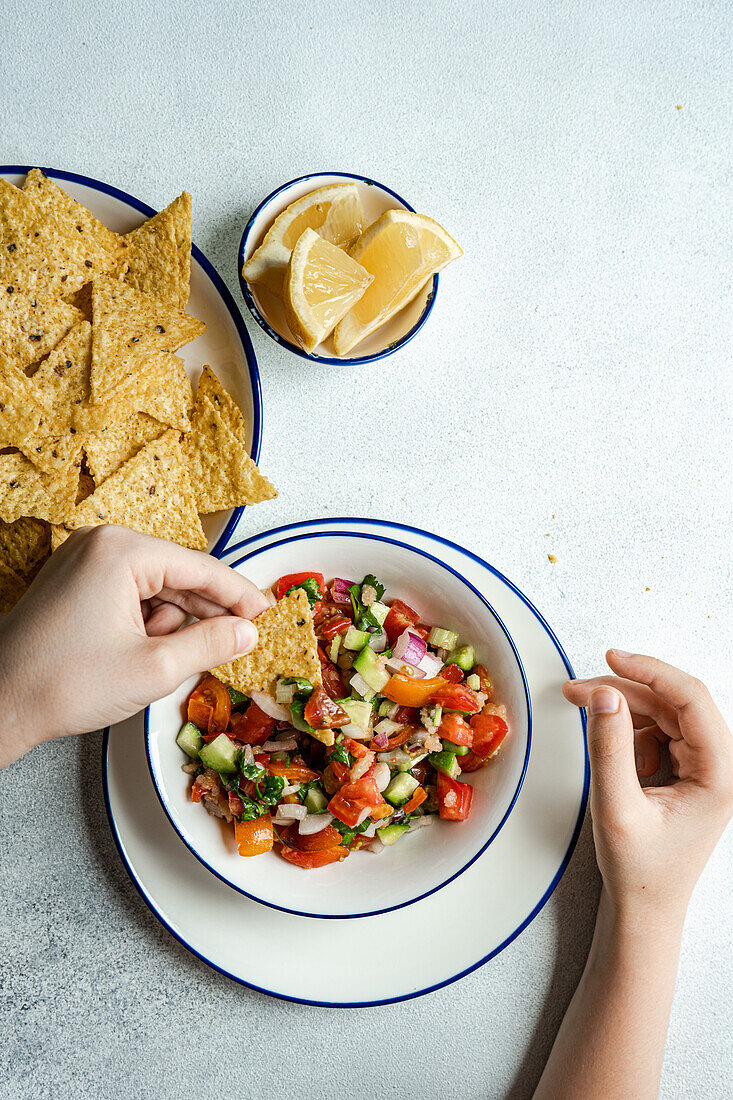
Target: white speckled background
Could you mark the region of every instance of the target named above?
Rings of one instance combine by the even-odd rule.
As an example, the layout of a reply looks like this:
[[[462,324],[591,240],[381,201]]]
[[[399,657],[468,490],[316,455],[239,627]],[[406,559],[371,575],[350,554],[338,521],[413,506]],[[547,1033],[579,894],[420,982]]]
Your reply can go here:
[[[246,513],[247,532],[302,518],[348,513],[405,520],[451,537],[482,554],[521,586],[547,615],[580,675],[598,671],[607,644],[655,652],[700,674],[731,708],[730,145],[731,11],[722,0],[408,3],[404,0],[172,3],[48,0],[42,7],[6,0],[0,12],[0,161],[55,166],[105,179],[160,208],[185,186],[194,195],[195,237],[238,297],[235,253],[244,221],[259,199],[285,180],[315,169],[362,172],[393,186],[419,209],[439,219],[465,248],[465,257],[445,274],[431,321],[407,349],[380,364],[333,373],[282,352],[250,323],[264,390],[263,469],[282,490],[278,500]],[[403,1096],[529,1098],[585,959],[598,887],[588,824],[557,893],[536,921],[501,956],[458,984],[418,1001],[376,1010],[341,1011],[304,1008],[255,995],[206,969],[164,932],[134,891],[116,855],[101,804],[99,735],[37,750],[0,776],[0,1023],[2,1100],[79,1097],[118,1098]],[[667,1100],[729,1097],[732,1067],[731,833],[704,873],[689,913],[662,1087]]]

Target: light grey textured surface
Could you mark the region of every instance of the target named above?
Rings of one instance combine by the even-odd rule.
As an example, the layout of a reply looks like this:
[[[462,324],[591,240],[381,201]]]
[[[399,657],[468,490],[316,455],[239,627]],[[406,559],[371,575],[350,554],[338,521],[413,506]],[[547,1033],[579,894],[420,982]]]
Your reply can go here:
[[[244,221],[256,203],[282,181],[314,169],[362,172],[386,183],[447,226],[466,253],[444,276],[431,321],[409,348],[380,364],[340,372],[308,366],[250,327],[262,374],[265,430],[261,464],[282,495],[245,515],[245,530],[254,531],[297,519],[346,513],[405,520],[452,537],[486,557],[522,587],[549,618],[580,675],[599,671],[607,644],[655,652],[704,676],[721,702],[730,709],[730,266],[730,7],[723,2],[468,3],[345,2],[180,4],[49,0],[41,9],[7,0],[0,12],[0,161],[55,166],[96,176],[161,207],[185,186],[194,195],[195,237],[238,297],[235,254]],[[100,735],[37,750],[0,776],[0,1003],[2,1100],[48,1097],[324,1096],[529,1097],[583,964],[598,890],[588,823],[561,886],[539,918],[504,954],[462,982],[416,1002],[375,1010],[320,1010],[268,1000],[210,972],[166,934],[136,895],[114,850],[100,798]],[[689,913],[662,1087],[667,1100],[731,1095],[731,834],[704,873]]]

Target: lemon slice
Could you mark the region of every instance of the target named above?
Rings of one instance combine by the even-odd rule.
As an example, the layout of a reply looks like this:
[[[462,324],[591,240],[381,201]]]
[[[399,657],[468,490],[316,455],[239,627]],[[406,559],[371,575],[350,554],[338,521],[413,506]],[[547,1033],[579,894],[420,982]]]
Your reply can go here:
[[[243,267],[242,274],[247,282],[261,284],[277,295],[282,294],[282,286],[291,252],[306,228],[316,230],[321,237],[335,244],[347,246],[355,240],[362,231],[364,219],[360,194],[356,183],[328,185],[309,193],[292,203],[276,218],[260,245]]]
[[[286,318],[295,339],[306,352],[311,353],[333,330],[336,325],[364,294],[374,278],[344,250],[324,239],[311,229],[305,229],[292,252],[283,289],[283,300]]]
[[[388,210],[375,221],[350,248],[350,256],[375,277],[374,281],[356,305],[337,325],[334,334],[334,345],[338,355],[344,355],[392,317],[410,301],[433,275],[462,254],[462,250],[440,225],[428,217],[404,210]]]

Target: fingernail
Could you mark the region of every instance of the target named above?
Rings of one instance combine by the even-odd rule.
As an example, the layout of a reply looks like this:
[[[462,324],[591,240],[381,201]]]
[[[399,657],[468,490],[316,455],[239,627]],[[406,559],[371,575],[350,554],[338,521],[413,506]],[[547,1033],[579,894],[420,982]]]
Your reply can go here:
[[[587,678],[575,678],[571,680],[570,679],[569,683],[574,684],[581,684],[587,682]]]
[[[256,645],[258,640],[258,633],[257,629],[251,621],[246,619],[239,619],[235,625],[235,634],[237,645],[237,657],[245,655],[252,651]]]
[[[632,656],[632,653],[619,649],[615,648],[610,651],[616,656],[622,658],[628,658]]]
[[[607,687],[600,687],[591,693],[589,709],[592,715],[611,714],[618,713],[620,706],[620,697],[619,693],[612,689]]]

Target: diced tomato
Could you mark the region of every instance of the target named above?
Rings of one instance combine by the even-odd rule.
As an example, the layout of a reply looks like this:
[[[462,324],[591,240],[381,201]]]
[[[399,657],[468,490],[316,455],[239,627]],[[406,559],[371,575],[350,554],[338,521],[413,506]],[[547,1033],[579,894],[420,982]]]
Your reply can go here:
[[[397,711],[395,716],[394,721],[400,724],[406,724],[419,725],[419,711],[416,707],[400,706]]]
[[[277,582],[275,589],[275,597],[278,601],[284,597],[290,588],[300,584],[309,578],[315,580],[320,589],[321,597],[325,596],[325,581],[322,573],[307,571],[308,572],[295,573],[282,576]],[[316,607],[320,605],[320,599],[314,607],[314,613]]]
[[[287,763],[283,761],[270,760],[267,769],[270,775],[285,777],[290,783],[297,782],[306,782],[320,778],[319,773],[309,768],[304,764],[295,762]]]
[[[363,759],[369,753],[367,747],[362,743],[344,735],[343,738],[343,744],[346,749],[355,760]]]
[[[433,693],[440,687],[447,684],[441,677],[435,677],[419,679],[401,674],[394,674],[382,690],[382,695],[393,702],[406,706],[419,708],[427,704],[430,700]]]
[[[297,822],[281,830],[281,835],[285,844],[289,847],[302,852],[313,852],[327,850],[342,844],[342,836],[333,826],[329,825],[315,834],[306,835],[300,834]]]
[[[475,693],[464,684],[456,684],[448,683],[434,691],[429,701],[435,704],[440,704],[444,707],[474,714],[480,710],[480,705]]]
[[[304,718],[313,728],[318,730],[335,728],[347,725],[350,721],[349,715],[338,705],[329,696],[322,686],[317,685],[309,697],[304,709]]]
[[[388,739],[386,747],[381,747],[372,740],[369,745],[370,750],[378,752],[389,751],[407,742],[414,734],[416,730],[416,725],[405,725],[402,729],[397,731]]]
[[[492,687],[488,671],[485,666],[479,664],[475,664],[472,670],[472,674],[478,675],[480,682],[480,686],[479,691],[487,695],[487,699],[491,698],[492,692]]]
[[[337,669],[330,661],[324,652],[321,646],[318,646],[318,654],[321,666],[322,681],[323,687],[326,692],[331,699],[345,698],[348,694],[348,691]]]
[[[461,782],[451,779],[442,772],[438,772],[437,793],[440,819],[458,821],[465,821],[469,814],[473,796],[473,788],[470,784]]]
[[[258,855],[272,850],[274,842],[274,835],[272,819],[268,812],[257,819],[234,823],[235,839],[240,856],[246,857]]]
[[[331,761],[327,765],[323,773],[322,780],[327,794],[331,795],[335,793],[344,783],[348,781],[349,771],[348,767],[340,761]]]
[[[231,717],[231,737],[235,740],[252,745],[260,745],[265,743],[271,736],[277,722],[261,710],[255,703],[251,702],[244,713],[236,712]]]
[[[373,778],[365,776],[359,779],[345,784],[333,796],[328,804],[328,811],[351,828],[356,828],[363,816],[367,816],[364,811],[370,812],[383,805],[384,801],[377,788]]]
[[[266,768],[268,766],[270,758],[270,753],[254,754],[254,755],[254,761],[261,766]]]
[[[321,630],[322,636],[330,642],[338,635],[345,634],[351,625],[351,620],[345,616],[337,615],[323,623]]]
[[[395,599],[392,604],[383,624],[383,629],[392,647],[404,630],[418,623],[419,615],[414,609],[399,599]]]
[[[188,719],[201,730],[209,733],[218,732],[224,732],[227,728],[231,713],[231,700],[228,692],[224,684],[212,675],[208,675],[192,692],[188,702]]]
[[[379,804],[371,809],[370,816],[374,821],[390,816],[393,811],[393,807],[383,799]]]
[[[472,772],[482,769],[498,751],[508,732],[508,726],[505,720],[498,715],[477,714],[472,716],[470,723],[473,735],[472,751],[461,759],[461,771]]]
[[[190,796],[192,803],[198,803],[201,801],[204,791],[202,786],[195,780],[192,786]]]
[[[421,785],[415,791],[409,801],[402,807],[403,811],[406,816],[410,814],[422,804],[427,798],[427,793]]]
[[[450,682],[455,683],[461,682],[464,678],[464,674],[460,667],[456,664],[451,664],[443,667],[440,672],[441,677]]]
[[[471,747],[473,740],[473,730],[461,715],[453,713],[449,713],[443,717],[437,732],[439,737],[457,745]]]
[[[411,626],[410,630],[424,640],[427,641],[431,628],[430,626],[420,623],[418,623]]]
[[[233,816],[238,817],[244,812],[244,805],[240,797],[232,791],[228,791],[228,797],[229,809]]]
[[[303,869],[316,869],[332,863],[341,861],[349,856],[349,848],[342,846],[336,847],[322,851],[306,852],[298,851],[288,846],[283,845],[280,851],[281,856],[289,862]]]

